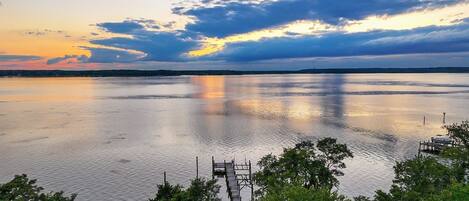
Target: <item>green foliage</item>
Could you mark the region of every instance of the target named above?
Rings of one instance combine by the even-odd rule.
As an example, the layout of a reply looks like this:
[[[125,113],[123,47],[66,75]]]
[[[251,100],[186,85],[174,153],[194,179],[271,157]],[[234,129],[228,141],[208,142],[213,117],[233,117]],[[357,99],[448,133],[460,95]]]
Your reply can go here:
[[[218,196],[220,186],[216,184],[216,180],[207,180],[202,178],[198,178],[191,181],[191,185],[186,189],[184,190],[181,186],[177,185],[173,186],[167,182],[164,184],[158,186],[158,191],[155,198],[149,201],[217,201],[222,200]]]
[[[165,181],[164,184],[158,185],[157,184],[158,191],[155,198],[153,199],[148,200],[150,201],[169,201],[176,195],[182,192],[182,186],[178,185],[172,185],[168,182]]]
[[[457,184],[453,184],[451,187],[444,190],[437,194],[432,196],[427,199],[429,201],[468,201],[469,199],[469,185]]]
[[[452,160],[453,170],[456,174],[458,181],[467,183],[467,177],[469,177],[469,121],[464,121],[460,124],[453,124],[445,127],[448,131],[448,135],[454,140],[458,143],[460,143],[460,146],[456,147],[447,148],[444,150],[442,155]]]
[[[287,186],[283,188],[279,191],[272,192],[267,194],[264,197],[260,198],[260,201],[349,201],[344,196],[340,195],[336,192],[332,192],[328,189],[307,189],[302,186],[298,186],[292,185],[291,186]]]
[[[330,189],[339,183],[336,177],[344,175],[341,169],[346,167],[342,160],[353,156],[351,152],[345,144],[337,144],[336,139],[328,138],[318,140],[317,147],[311,141],[307,141],[296,144],[294,148],[286,148],[279,157],[270,154],[262,158],[258,163],[260,167],[260,171],[254,174],[254,180],[256,185],[261,188],[257,191],[257,195],[261,197],[270,193],[275,193],[283,191],[286,186],[291,186],[302,187],[306,190],[316,190],[312,192],[322,189]]]
[[[73,194],[69,197],[65,197],[63,192],[56,192],[42,193],[43,188],[36,185],[36,180],[29,180],[25,174],[21,175],[16,175],[13,180],[7,183],[0,186],[0,200],[3,201],[63,201],[74,201],[77,195]]]
[[[459,124],[454,124],[445,126],[448,132],[448,135],[457,142],[461,143],[466,149],[469,149],[469,121],[465,120],[467,121],[464,121]]]
[[[357,196],[359,197],[354,197],[354,201],[371,201],[371,199],[367,197],[363,196]]]
[[[419,157],[414,159],[401,162],[397,162],[396,166],[394,167],[395,171],[395,179],[393,180],[393,184],[388,194],[378,190],[374,200],[381,201],[401,200],[412,201],[418,201],[427,196],[436,194],[440,192],[451,185],[455,178],[450,168],[440,163],[436,159],[429,157]]]
[[[414,159],[401,162],[397,162],[395,169],[395,177],[394,184],[400,188],[407,191],[415,191],[422,194],[427,194],[435,192],[440,191],[450,185],[453,178],[451,173],[451,169],[444,165],[438,162],[435,158],[427,157],[419,157]]]

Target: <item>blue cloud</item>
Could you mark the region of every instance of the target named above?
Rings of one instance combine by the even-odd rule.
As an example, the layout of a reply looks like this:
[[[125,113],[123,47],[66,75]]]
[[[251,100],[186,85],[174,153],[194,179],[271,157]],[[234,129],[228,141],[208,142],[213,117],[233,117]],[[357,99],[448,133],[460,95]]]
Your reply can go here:
[[[183,54],[192,49],[196,46],[196,42],[186,41],[171,33],[147,33],[142,35],[133,35],[133,38],[128,38],[118,37],[106,39],[96,40],[91,41],[91,43],[105,46],[110,47],[119,48],[129,50],[133,50],[142,52],[147,55],[140,60],[157,61],[181,61],[186,59]]]
[[[0,62],[11,61],[29,61],[38,60],[42,59],[42,57],[29,55],[6,55],[0,54]]]
[[[221,37],[233,34],[247,32],[303,19],[321,20],[330,24],[340,24],[344,19],[357,20],[376,14],[392,14],[404,12],[415,9],[432,8],[460,2],[455,0],[430,1],[412,0],[389,1],[385,0],[343,1],[336,3],[320,0],[289,0],[285,1],[275,1],[260,4],[231,2],[225,3],[216,2],[217,6],[208,7],[182,8],[174,8],[173,12],[183,15],[195,16],[195,21],[187,25],[185,30],[169,32],[163,31],[149,31],[162,27],[172,27],[173,22],[158,26],[154,20],[136,19],[129,19],[122,22],[108,22],[96,24],[103,30],[112,33],[125,34],[130,37],[116,37],[91,40],[92,44],[103,46],[106,48],[88,48],[92,55],[85,61],[103,63],[149,61],[170,62],[214,60],[233,61],[239,62],[246,61],[316,57],[347,57],[352,56],[375,55],[412,54],[419,53],[445,53],[469,51],[468,43],[469,25],[463,18],[460,25],[443,27],[430,27],[401,31],[375,31],[363,33],[345,33],[341,32],[325,33],[319,37],[313,36],[303,36],[293,33],[288,33],[286,37],[273,38],[255,41],[228,44],[224,50],[214,55],[198,58],[188,58],[185,54],[201,45],[200,37],[209,36]],[[62,61],[65,57],[50,59],[51,63]]]
[[[140,22],[127,20],[128,21],[120,22],[110,22],[100,23],[96,25],[106,31],[116,33],[121,33],[126,34],[124,33],[129,33],[135,30],[139,30],[145,28],[139,23]]]
[[[85,62],[94,63],[128,63],[137,61],[140,59],[141,55],[133,53],[127,51],[110,49],[104,48],[86,48],[91,51],[91,56],[85,60],[87,61]]]
[[[132,37],[116,37],[104,39],[92,40],[91,43],[119,49],[132,50],[138,51],[143,53],[147,56],[140,58],[140,60],[147,61],[181,61],[186,59],[183,54],[197,46],[197,43],[189,37],[191,35],[187,32],[170,32],[146,31],[142,25],[129,27],[129,21],[119,23],[112,23],[112,28],[109,28],[109,24],[107,27],[105,22],[97,25],[103,27],[109,32],[116,33],[126,33]],[[131,23],[141,23],[136,21],[135,21]]]
[[[293,58],[318,57],[337,57],[350,56],[373,55],[407,54],[422,53],[437,53],[460,52],[469,51],[469,24],[446,27],[429,27],[411,30],[401,31],[376,31],[372,32],[348,34],[344,33],[338,33],[326,34],[319,37],[313,36],[275,38],[258,41],[237,43],[229,44],[224,51],[206,59],[218,59],[230,61],[248,61]]]
[[[401,0],[397,1],[383,0],[340,1],[322,0],[288,0],[286,1],[276,1],[261,4],[232,2],[222,5],[211,7],[198,7],[186,9],[179,7],[174,8],[173,12],[178,14],[191,16],[195,17],[196,21],[186,26],[187,30],[199,33],[206,36],[215,37],[224,37],[229,35],[243,33],[273,26],[279,25],[297,20],[307,20],[305,19],[319,20],[331,24],[339,24],[342,19],[357,20],[375,14],[393,14],[407,11],[418,8],[436,7],[461,2],[457,0],[427,1],[415,0]]]

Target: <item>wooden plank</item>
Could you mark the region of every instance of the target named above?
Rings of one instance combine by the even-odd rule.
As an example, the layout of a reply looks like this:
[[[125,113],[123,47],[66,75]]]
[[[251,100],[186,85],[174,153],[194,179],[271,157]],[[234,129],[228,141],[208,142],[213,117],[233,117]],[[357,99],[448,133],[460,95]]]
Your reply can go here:
[[[236,171],[238,170],[242,171],[243,170],[249,170],[249,165],[239,164],[235,164],[234,161],[227,162],[225,161],[221,163],[215,163],[212,158],[212,168],[214,173],[221,176],[222,174],[225,178],[227,187],[228,194],[231,201],[241,201],[241,193],[240,195],[241,190],[239,182],[240,178],[250,178],[250,175],[242,174],[237,175]]]

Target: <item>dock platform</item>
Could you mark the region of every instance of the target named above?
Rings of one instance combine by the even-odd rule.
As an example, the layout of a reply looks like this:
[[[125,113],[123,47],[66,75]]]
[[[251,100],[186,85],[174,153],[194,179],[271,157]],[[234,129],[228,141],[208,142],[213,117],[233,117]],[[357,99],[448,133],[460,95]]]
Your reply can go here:
[[[251,201],[253,198],[253,187],[252,176],[251,161],[240,164],[236,164],[234,160],[228,161],[219,162],[215,162],[214,158],[212,156],[212,177],[215,178],[215,176],[220,177],[225,177],[228,195],[231,201],[241,201],[241,190],[245,187],[251,188]]]
[[[429,141],[421,141],[419,144],[419,153],[422,152],[433,154],[439,154],[446,148],[452,147],[456,147],[460,145],[460,144],[453,141],[447,142],[441,142],[435,141],[433,138]]]

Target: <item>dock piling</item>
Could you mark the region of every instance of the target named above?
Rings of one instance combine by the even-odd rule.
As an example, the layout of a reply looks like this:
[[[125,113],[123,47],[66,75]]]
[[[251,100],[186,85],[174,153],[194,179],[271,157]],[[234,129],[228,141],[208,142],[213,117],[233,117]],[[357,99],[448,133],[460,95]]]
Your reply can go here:
[[[196,156],[196,179],[198,179],[199,173],[199,168],[198,165],[199,167],[198,162],[198,156]]]

